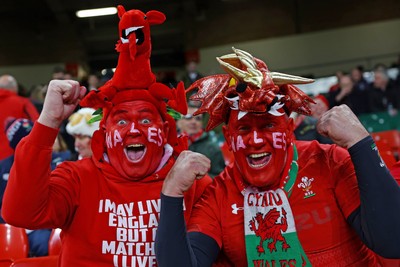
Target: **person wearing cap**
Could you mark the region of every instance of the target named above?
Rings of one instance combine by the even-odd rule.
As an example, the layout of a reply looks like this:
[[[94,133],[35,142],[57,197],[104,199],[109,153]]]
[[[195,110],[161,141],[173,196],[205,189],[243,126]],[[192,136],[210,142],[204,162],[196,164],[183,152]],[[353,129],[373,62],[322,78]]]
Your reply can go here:
[[[5,135],[5,130],[6,122],[7,118],[11,117],[16,118],[25,118],[33,121],[37,119],[39,116],[38,112],[33,104],[29,99],[18,95],[18,81],[12,76],[7,74],[0,76],[0,160],[1,160],[13,154],[15,152],[9,147],[9,143]]]
[[[78,159],[87,158],[92,156],[91,144],[91,140],[94,132],[99,128],[99,122],[97,121],[92,123],[88,123],[92,117],[92,116],[96,109],[90,108],[81,108],[76,112],[71,115],[68,119],[68,124],[67,122],[66,129],[67,133],[74,137],[75,150],[77,151],[78,155]]]
[[[156,254],[159,266],[211,266],[214,261],[226,266],[377,266],[376,253],[388,258],[400,258],[400,187],[391,175],[380,157],[372,138],[347,106],[338,106],[326,112],[319,120],[317,127],[320,133],[331,138],[337,145],[326,145],[313,141],[295,141],[293,135],[294,123],[289,116],[291,112],[310,115],[311,111],[309,105],[314,101],[292,84],[312,82],[308,79],[269,71],[266,64],[245,51],[234,49],[234,53],[217,58],[222,67],[229,73],[209,76],[194,83],[188,90],[198,87],[200,91],[191,98],[203,102],[196,114],[207,112],[211,116],[206,130],[212,129],[221,123],[227,123],[223,128],[223,133],[235,157],[234,166],[228,166],[206,189],[201,199],[197,202],[186,227],[182,214],[182,196],[186,189],[197,177],[183,167],[188,164],[179,158],[165,180],[162,191],[160,220],[156,238]],[[208,167],[204,164],[203,171]]]
[[[9,142],[9,146],[14,150],[20,141],[31,132],[33,125],[33,121],[23,118],[9,118],[9,119],[6,125],[6,135]],[[48,243],[51,232],[51,229],[44,228],[46,229],[41,229],[33,230],[25,229],[28,236],[29,246],[29,256],[34,257],[46,256],[48,253]],[[12,155],[0,161],[0,212],[2,208],[3,197],[4,193],[7,183],[10,171],[14,161],[14,155]],[[3,218],[2,218],[0,213],[0,223],[6,223]],[[16,198],[15,201],[19,201]]]
[[[86,89],[76,81],[68,80],[54,80],[50,82],[43,109],[29,136],[22,140],[16,151],[14,164],[4,198],[2,215],[12,225],[29,228],[49,227],[62,229],[60,236],[62,241],[59,266],[156,266],[154,240],[157,227],[160,207],[160,194],[163,181],[175,163],[178,156],[196,164],[210,164],[203,154],[187,151],[187,140],[177,137],[175,120],[168,112],[170,108],[181,113],[186,113],[185,92],[182,83],[175,88],[157,83],[150,67],[150,26],[163,23],[165,17],[163,13],[153,10],[144,13],[139,10],[126,11],[122,6],[118,6],[120,40],[117,45],[119,59],[114,78],[95,91],[90,91],[85,97]],[[94,132],[91,143],[93,153],[91,157],[76,161],[66,161],[58,165],[54,171],[50,172],[49,168],[51,149],[62,121],[70,116],[78,104],[83,107],[90,107],[96,110],[92,121],[99,120],[99,129]],[[189,217],[194,203],[211,180],[208,176],[195,183],[185,193],[185,216]],[[14,210],[22,211],[15,214]],[[12,201],[16,198],[20,201]]]

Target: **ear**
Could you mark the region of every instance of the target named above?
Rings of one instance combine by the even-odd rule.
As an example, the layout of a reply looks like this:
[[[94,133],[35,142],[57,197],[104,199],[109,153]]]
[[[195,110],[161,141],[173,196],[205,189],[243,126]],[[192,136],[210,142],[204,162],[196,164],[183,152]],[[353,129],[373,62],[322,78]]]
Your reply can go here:
[[[288,144],[292,142],[294,139],[294,129],[295,127],[293,118],[289,118],[288,121],[286,133]]]
[[[225,125],[222,126],[222,131],[225,139],[226,141],[226,143],[230,151],[233,151],[231,145],[231,139],[229,131],[227,126]]]
[[[168,142],[169,130],[169,122],[167,121],[166,120],[163,124],[163,134],[164,132],[163,141],[163,145],[164,145]]]
[[[152,10],[148,12],[147,11],[146,15],[149,25],[154,25],[161,24],[166,20],[166,16],[161,12],[153,10]]]
[[[126,12],[124,7],[122,5],[118,5],[117,8],[119,18],[121,18],[125,12]]]
[[[181,130],[182,126],[182,122],[183,118],[179,119],[176,121],[176,124],[177,128]]]

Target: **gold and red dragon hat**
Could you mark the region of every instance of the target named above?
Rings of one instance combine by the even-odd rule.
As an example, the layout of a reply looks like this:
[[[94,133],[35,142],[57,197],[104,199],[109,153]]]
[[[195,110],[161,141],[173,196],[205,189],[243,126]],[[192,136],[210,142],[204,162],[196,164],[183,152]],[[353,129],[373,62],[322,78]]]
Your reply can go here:
[[[220,124],[227,121],[230,109],[234,109],[239,110],[239,119],[249,112],[262,113],[268,112],[273,115],[278,116],[289,114],[294,111],[300,114],[310,115],[311,111],[309,105],[315,102],[311,98],[293,84],[301,84],[310,83],[314,81],[307,78],[269,71],[267,65],[261,60],[242,50],[233,48],[234,53],[222,56],[217,58],[220,65],[228,74],[218,74],[205,77],[193,83],[187,90],[188,93],[198,87],[198,92],[192,95],[190,99],[196,101],[201,101],[201,106],[194,114],[209,113],[209,120],[205,130],[209,131]]]

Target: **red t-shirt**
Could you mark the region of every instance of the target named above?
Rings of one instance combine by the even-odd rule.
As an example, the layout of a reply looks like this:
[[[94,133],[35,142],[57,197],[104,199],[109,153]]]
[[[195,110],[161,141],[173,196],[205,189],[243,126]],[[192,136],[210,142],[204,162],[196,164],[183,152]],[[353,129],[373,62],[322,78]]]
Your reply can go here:
[[[353,165],[347,151],[337,146],[323,145],[316,142],[308,142],[296,141],[299,157],[299,171],[289,200],[294,216],[298,236],[304,250],[313,266],[376,266],[375,255],[362,242],[345,219],[360,205],[358,186]],[[215,239],[221,248],[223,258],[228,259],[232,264],[222,264],[222,266],[247,266],[244,236],[243,196],[236,185],[232,177],[240,174],[233,168],[228,168],[219,176],[215,177],[213,182],[205,191],[202,198],[195,206],[188,227],[188,231],[198,231],[208,235]],[[305,192],[299,185],[304,177],[312,179],[311,187]]]
[[[6,221],[12,224],[29,229],[42,228],[61,228],[62,249],[60,257],[61,266],[156,266],[154,246],[154,240],[159,218],[161,188],[166,175],[175,161],[172,157],[160,171],[139,181],[133,182],[119,176],[109,164],[96,161],[92,158],[82,160],[75,162],[65,162],[61,164],[50,174],[51,147],[58,131],[36,123],[30,135],[22,141],[17,149],[13,168],[10,175],[4,199],[3,214]],[[196,182],[185,196],[186,217],[190,215],[193,203],[199,198],[205,187],[212,179],[208,178]]]

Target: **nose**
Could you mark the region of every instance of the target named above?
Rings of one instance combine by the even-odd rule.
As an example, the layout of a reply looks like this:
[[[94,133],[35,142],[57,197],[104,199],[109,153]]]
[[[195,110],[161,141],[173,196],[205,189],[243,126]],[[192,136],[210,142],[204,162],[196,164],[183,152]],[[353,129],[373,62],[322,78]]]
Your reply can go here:
[[[135,123],[136,122],[132,122],[131,127],[129,131],[128,135],[136,137],[134,136],[138,136],[142,134],[141,133],[137,128],[136,130]]]
[[[251,146],[256,147],[262,147],[265,143],[265,138],[260,134],[256,131],[253,131],[253,136],[250,138],[249,143]]]

